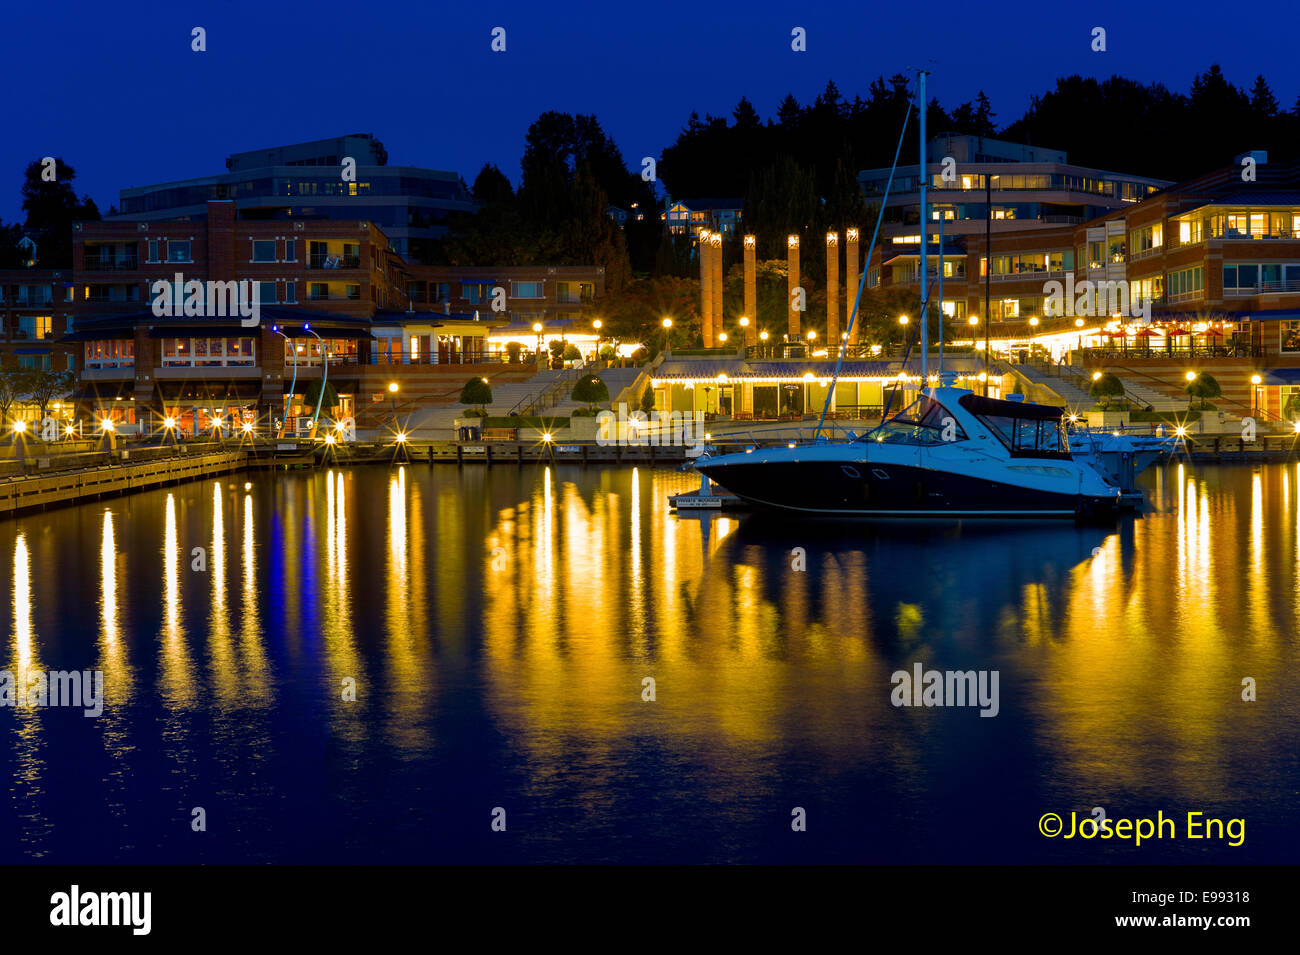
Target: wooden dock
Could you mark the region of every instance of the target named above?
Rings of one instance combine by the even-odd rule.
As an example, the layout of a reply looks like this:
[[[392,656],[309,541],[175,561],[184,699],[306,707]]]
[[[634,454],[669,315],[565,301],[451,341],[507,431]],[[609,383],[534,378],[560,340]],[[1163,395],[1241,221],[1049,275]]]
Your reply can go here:
[[[125,462],[0,481],[0,515],[65,503],[78,503],[89,499],[211,477],[245,469],[250,455],[245,450],[187,456],[179,456],[137,463]]]

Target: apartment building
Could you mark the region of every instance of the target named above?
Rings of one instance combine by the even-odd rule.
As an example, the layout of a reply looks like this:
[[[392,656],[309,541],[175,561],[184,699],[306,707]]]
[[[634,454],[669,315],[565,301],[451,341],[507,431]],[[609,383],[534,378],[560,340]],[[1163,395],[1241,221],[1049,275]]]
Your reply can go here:
[[[455,212],[474,212],[475,203],[456,172],[388,164],[388,155],[382,144],[370,134],[353,134],[340,137],[233,154],[226,159],[226,173],[121,189],[118,220],[153,222],[186,218],[198,220],[206,214],[208,200],[231,200],[242,219],[367,221],[383,230],[395,252],[411,261],[428,261],[433,242],[447,233],[446,219]],[[353,160],[351,178],[344,178],[344,160]]]
[[[74,369],[73,348],[57,341],[72,330],[75,292],[71,272],[35,269],[0,270],[0,365],[6,366],[63,371]]]

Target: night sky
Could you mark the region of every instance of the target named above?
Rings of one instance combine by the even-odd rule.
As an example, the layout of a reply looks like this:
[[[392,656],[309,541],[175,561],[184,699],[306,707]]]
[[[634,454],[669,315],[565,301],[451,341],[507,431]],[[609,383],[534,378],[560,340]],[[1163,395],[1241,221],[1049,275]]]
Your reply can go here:
[[[932,92],[948,109],[987,90],[1000,128],[1021,116],[1032,93],[1048,90],[1060,75],[1125,76],[1186,92],[1194,75],[1217,60],[1232,83],[1247,89],[1262,71],[1284,109],[1300,95],[1300,57],[1295,56],[1295,0],[1251,0],[1245,21],[1208,2],[931,4],[924,20],[915,17],[916,4],[749,2],[473,3],[227,0],[111,3],[65,0],[6,5],[0,57],[6,100],[0,150],[0,220],[21,220],[19,188],[25,163],[45,155],[60,155],[77,170],[77,193],[90,193],[105,214],[122,187],[219,173],[228,153],[355,132],[374,132],[388,148],[389,162],[458,171],[470,183],[485,160],[496,163],[517,183],[524,131],[543,110],[595,113],[633,167],[671,142],[693,109],[727,116],[742,94],[768,119],[787,92],[808,103],[833,77],[845,99],[865,91],[871,79],[930,63]],[[1115,129],[1116,157],[1108,166],[1123,171],[1123,140],[1142,131]],[[190,51],[193,26],[207,29],[207,53]],[[791,52],[791,29],[806,28],[808,52]],[[491,52],[491,29],[507,29],[507,52]],[[1107,29],[1107,53],[1091,52],[1091,30]]]

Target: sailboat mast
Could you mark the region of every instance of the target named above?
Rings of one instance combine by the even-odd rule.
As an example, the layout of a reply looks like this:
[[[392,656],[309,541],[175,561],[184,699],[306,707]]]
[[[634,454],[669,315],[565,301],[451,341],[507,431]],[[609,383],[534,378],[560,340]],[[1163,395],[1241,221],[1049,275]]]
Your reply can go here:
[[[921,341],[921,388],[922,394],[928,383],[928,346],[927,307],[928,302],[927,235],[928,216],[927,203],[927,186],[928,176],[926,146],[926,121],[927,117],[926,82],[927,72],[920,69],[918,77],[919,138],[920,142],[919,156],[920,208],[920,254],[919,258],[921,302],[920,331]]]

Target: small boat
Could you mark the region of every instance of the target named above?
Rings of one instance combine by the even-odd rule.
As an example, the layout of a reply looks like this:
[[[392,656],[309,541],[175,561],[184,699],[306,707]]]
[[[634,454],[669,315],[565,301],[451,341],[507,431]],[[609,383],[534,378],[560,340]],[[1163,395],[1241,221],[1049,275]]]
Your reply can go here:
[[[756,506],[810,514],[894,517],[1013,517],[1108,518],[1118,511],[1122,492],[1093,466],[1072,456],[1061,407],[989,398],[953,386],[928,389],[916,402],[863,436],[849,441],[829,441],[696,458],[695,467],[701,474]]]

